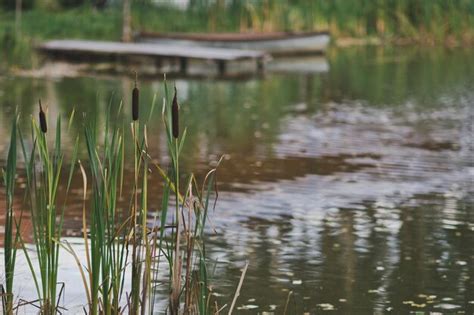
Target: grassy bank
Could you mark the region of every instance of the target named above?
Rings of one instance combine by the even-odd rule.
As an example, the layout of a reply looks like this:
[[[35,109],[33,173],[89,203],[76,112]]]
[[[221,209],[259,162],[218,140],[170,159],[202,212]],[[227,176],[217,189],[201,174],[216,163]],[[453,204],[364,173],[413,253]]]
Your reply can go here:
[[[474,2],[470,0],[360,0],[264,0],[254,1],[248,0],[230,1],[228,5],[224,5],[224,1],[216,1],[211,4],[207,1],[195,0],[186,13],[186,20],[183,24],[179,18],[165,24],[179,29],[181,25],[193,25],[197,30],[216,31],[300,31],[329,30],[335,39],[350,37],[357,38],[377,37],[382,39],[417,42],[432,44],[449,42],[464,43],[472,43],[474,36]],[[147,17],[142,28],[154,28],[152,15],[153,11],[147,10]]]
[[[409,43],[463,45],[468,45],[474,43],[474,1],[470,0],[389,0],[385,1],[351,0],[317,1],[313,0],[243,1],[210,1],[193,0],[188,8],[182,9],[172,6],[166,1],[160,1],[157,6],[144,2],[135,2],[132,9],[132,24],[135,31],[145,30],[155,32],[178,31],[191,32],[302,31],[329,30],[335,42],[349,45],[369,42],[378,43]],[[31,58],[31,48],[36,41],[52,38],[76,38],[114,40],[120,39],[122,11],[120,5],[108,5],[104,10],[95,9],[89,5],[84,5],[71,9],[60,9],[57,5],[49,9],[35,5],[33,9],[24,11],[22,15],[20,33],[15,28],[15,11],[0,9],[0,42],[5,53],[2,59],[8,63],[29,66],[35,63]]]
[[[0,53],[0,59],[6,61],[6,64],[28,67],[34,66],[37,62],[33,54],[33,47],[42,40],[54,38],[73,38],[117,40],[120,38],[121,22],[121,14],[118,8],[112,8],[101,11],[96,11],[89,7],[83,7],[75,9],[58,11],[48,11],[36,9],[25,11],[22,14],[20,33],[15,28],[15,13],[11,11],[0,11],[0,45],[4,54]]]

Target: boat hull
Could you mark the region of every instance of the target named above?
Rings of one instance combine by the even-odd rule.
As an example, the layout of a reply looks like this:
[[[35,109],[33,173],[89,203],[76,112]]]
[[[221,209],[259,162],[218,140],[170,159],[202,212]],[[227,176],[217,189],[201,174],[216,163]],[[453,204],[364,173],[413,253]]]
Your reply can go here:
[[[198,38],[194,39],[191,36],[187,38],[183,36],[174,37],[171,35],[156,36],[148,35],[140,36],[139,41],[158,43],[162,44],[179,45],[187,47],[200,46],[228,48],[263,51],[273,55],[290,55],[316,53],[324,53],[326,50],[330,41],[330,37],[328,33],[317,34],[304,36],[287,36],[280,38],[258,39],[239,39],[235,40],[229,39],[226,40]]]

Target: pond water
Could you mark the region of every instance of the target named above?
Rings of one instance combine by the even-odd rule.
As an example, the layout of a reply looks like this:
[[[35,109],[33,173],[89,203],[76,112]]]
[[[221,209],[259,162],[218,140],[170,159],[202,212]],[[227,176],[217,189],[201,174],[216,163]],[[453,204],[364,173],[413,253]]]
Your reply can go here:
[[[225,159],[219,170],[219,200],[211,218],[215,231],[209,230],[207,251],[215,266],[212,277],[220,304],[230,303],[245,262],[249,260],[249,267],[237,305],[237,314],[282,314],[288,299],[288,314],[331,312],[350,314],[408,313],[413,312],[474,313],[474,55],[468,50],[363,47],[329,51],[326,65],[315,71],[269,73],[263,77],[234,81],[192,80],[182,79],[172,80],[177,86],[183,114],[182,123],[188,127],[187,145],[183,154],[184,168],[202,175],[223,154]],[[36,115],[38,97],[49,106],[49,114],[67,117],[72,109],[98,121],[104,121],[108,103],[118,107],[120,98],[129,103],[133,80],[126,77],[100,76],[34,78],[0,76],[0,139],[1,167],[5,163],[9,131],[17,104],[22,114],[21,123],[27,131],[31,115]],[[81,228],[81,190],[76,188],[66,213],[65,233],[74,242]],[[159,109],[151,115],[150,140],[152,155],[167,163]],[[149,79],[140,83],[143,114],[148,111],[154,95],[162,97],[163,81]],[[72,263],[61,271],[62,280],[77,277],[76,266]],[[19,261],[20,278],[28,279],[25,262]],[[82,122],[79,118],[72,127],[72,134],[79,133]],[[159,198],[151,196],[150,204],[159,204]],[[82,183],[78,177],[73,187],[80,188]],[[28,291],[24,281],[18,289]],[[72,287],[66,294],[80,289]]]

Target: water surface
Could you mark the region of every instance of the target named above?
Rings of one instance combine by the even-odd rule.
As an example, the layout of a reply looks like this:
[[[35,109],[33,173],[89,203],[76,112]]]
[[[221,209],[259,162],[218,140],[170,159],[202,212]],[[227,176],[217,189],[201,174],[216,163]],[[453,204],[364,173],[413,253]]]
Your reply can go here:
[[[329,52],[327,72],[307,73],[270,73],[260,78],[235,81],[175,80],[183,110],[182,122],[188,127],[187,145],[183,154],[184,169],[195,170],[201,176],[222,154],[225,158],[218,175],[220,189],[217,207],[211,218],[215,231],[209,230],[207,250],[214,270],[214,288],[220,304],[230,303],[243,266],[248,259],[250,266],[237,304],[239,314],[281,314],[288,299],[288,314],[330,312],[354,314],[426,312],[431,311],[450,313],[474,311],[474,163],[473,159],[474,79],[474,58],[470,51],[404,48],[355,48]],[[0,80],[0,149],[3,166],[8,144],[8,134],[16,107],[20,107],[22,124],[27,130],[31,115],[36,115],[36,100],[41,97],[49,107],[50,115],[60,114],[66,119],[73,107],[87,118],[103,122],[109,102],[115,110],[122,99],[128,105],[133,81],[126,77],[33,78],[2,76]],[[158,109],[151,115],[150,142],[152,154],[161,163],[167,163],[165,142],[159,121],[163,83],[160,79],[141,82],[142,113],[147,113],[156,93]],[[66,213],[66,236],[78,236],[81,223],[80,190],[77,190]],[[71,264],[60,274],[66,279],[74,277],[75,267]],[[71,133],[80,133],[82,119],[77,119]],[[152,177],[152,187],[159,187],[159,177]],[[159,197],[151,196],[150,204],[159,205]],[[74,186],[80,189],[81,183],[77,177]],[[20,277],[28,278],[28,272],[22,271]],[[127,111],[122,118],[130,119]]]

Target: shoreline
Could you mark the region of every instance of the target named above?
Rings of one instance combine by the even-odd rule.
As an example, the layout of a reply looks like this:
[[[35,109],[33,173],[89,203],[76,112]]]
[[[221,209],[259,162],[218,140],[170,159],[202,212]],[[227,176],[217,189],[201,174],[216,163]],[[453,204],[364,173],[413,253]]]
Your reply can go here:
[[[332,46],[339,48],[346,48],[358,46],[409,46],[445,48],[468,48],[474,46],[474,38],[467,38],[463,40],[460,40],[450,36],[441,41],[432,39],[429,34],[424,37],[423,36],[417,37],[383,37],[379,36],[361,37],[339,37],[332,39]]]
[[[75,77],[82,74],[87,67],[87,64],[79,63],[58,62],[60,70],[51,66],[51,61],[43,60],[39,59],[34,47],[40,40],[36,37],[23,37],[19,44],[24,49],[29,52],[28,57],[12,62],[8,62],[0,63],[0,69],[3,69],[7,75],[31,77],[40,77],[44,76],[48,77],[69,76]],[[355,47],[371,46],[384,47],[408,47],[425,48],[448,49],[467,49],[474,46],[474,39],[467,38],[463,41],[457,40],[452,36],[443,41],[435,41],[428,35],[422,39],[418,38],[398,37],[382,37],[378,36],[362,37],[332,37],[326,53],[327,55],[330,50],[339,49],[347,49]]]

